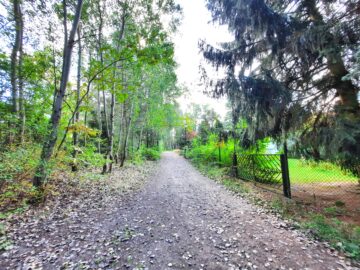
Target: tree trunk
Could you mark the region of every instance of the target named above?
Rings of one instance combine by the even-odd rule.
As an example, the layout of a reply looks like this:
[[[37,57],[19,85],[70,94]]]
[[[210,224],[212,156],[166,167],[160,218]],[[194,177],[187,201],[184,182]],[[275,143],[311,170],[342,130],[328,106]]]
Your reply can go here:
[[[116,163],[118,163],[120,159],[120,153],[122,142],[123,136],[124,124],[124,104],[122,103],[120,104],[119,105],[119,113],[120,117],[119,130],[119,136],[117,148],[116,153]]]
[[[84,116],[84,125],[87,126],[87,113],[89,112],[85,111]],[[84,136],[84,144],[83,144],[85,148],[87,145],[87,133],[85,133]]]
[[[342,163],[351,168],[359,166],[359,159],[353,158],[359,156],[360,151],[359,140],[360,142],[359,130],[360,108],[358,99],[359,89],[353,84],[351,80],[343,80],[344,76],[348,75],[344,62],[341,56],[341,51],[337,49],[337,44],[334,36],[329,32],[325,32],[324,34],[327,38],[325,46],[322,51],[327,61],[327,66],[332,76],[334,83],[333,88],[335,88],[339,101],[335,108],[336,116],[335,128],[337,131],[334,140],[339,141],[341,146],[336,151],[342,155]],[[305,0],[304,5],[307,10],[310,17],[317,26],[326,26],[322,16],[317,7],[315,0]]]
[[[109,157],[110,159],[109,153],[110,137],[110,133],[109,120],[107,112],[107,107],[105,91],[104,80],[104,74],[105,73],[101,72],[101,85],[102,101],[103,105],[101,115],[101,122],[103,123],[102,128],[102,132],[105,131],[103,134],[105,137],[107,141],[105,154],[104,159],[105,157],[105,163],[104,163],[102,172],[103,174],[107,173],[108,169],[108,163],[107,161]],[[98,13],[99,17],[98,40],[98,50],[101,66],[102,68],[104,65],[104,60],[102,47],[102,43],[103,17],[101,5],[101,1],[98,1],[97,4]]]
[[[115,101],[116,82],[115,78],[117,77],[117,68],[116,63],[114,63],[113,68],[113,77],[114,81],[112,87],[111,99],[110,116],[109,130],[108,147],[108,155],[110,159],[110,163],[107,169],[109,173],[111,173],[114,160],[114,153],[113,149],[114,143],[114,121]],[[125,15],[124,13],[121,19],[121,26],[119,36],[117,42],[117,49],[119,52],[120,48],[120,41],[122,40],[124,32],[125,24]]]
[[[343,80],[344,76],[348,75],[348,71],[346,70],[344,62],[341,56],[341,52],[336,49],[336,44],[334,36],[330,33],[326,33],[326,36],[329,37],[327,40],[326,48],[322,50],[325,56],[327,61],[327,65],[330,72],[335,83],[334,86],[340,99],[339,110],[339,114],[344,114],[345,118],[352,118],[353,116],[358,117],[360,110],[358,96],[359,89],[353,84],[351,80]],[[326,26],[326,25],[321,14],[316,6],[316,0],[304,0],[304,5],[307,9],[309,15],[314,22],[316,24],[320,26]]]
[[[142,125],[140,131],[139,135],[139,139],[137,148],[137,152],[139,150],[141,146],[142,140],[143,127]]]
[[[19,26],[20,44],[19,49],[18,70],[18,78],[19,88],[18,86],[19,94],[19,103],[20,133],[20,140],[21,144],[23,144],[25,140],[25,126],[26,122],[25,107],[25,103],[23,85],[24,85],[23,76],[23,39],[24,23],[22,14],[20,5],[19,8]]]
[[[109,154],[110,162],[108,170],[109,173],[113,172],[112,171],[112,167],[114,159],[113,153],[114,129],[114,119],[115,101],[115,95],[113,92],[111,95],[111,101],[110,120],[110,125],[109,144]]]
[[[78,0],[76,6],[76,10],[72,26],[70,33],[69,38],[67,38],[67,31],[65,26],[65,34],[64,45],[63,60],[61,78],[59,91],[55,92],[55,99],[51,116],[48,126],[48,134],[44,142],[42,150],[40,163],[37,168],[36,173],[33,179],[33,185],[38,188],[42,188],[45,181],[46,181],[48,173],[48,163],[52,155],[54,147],[56,143],[58,136],[58,130],[60,119],[61,119],[62,105],[65,95],[71,64],[71,58],[74,45],[74,38],[77,30],[81,15],[81,12],[83,4],[83,0]],[[64,1],[64,25],[66,25],[66,1]]]
[[[133,110],[134,102],[132,102],[129,115],[129,118],[126,124],[126,134],[124,137],[124,142],[122,146],[122,149],[120,157],[121,157],[120,163],[120,167],[123,167],[126,157],[127,143],[128,141],[131,128],[132,120],[132,114]]]
[[[13,143],[15,139],[15,130],[20,123],[20,137],[23,132],[22,128],[24,127],[22,124],[22,120],[25,119],[23,101],[20,102],[19,98],[23,98],[23,82],[20,77],[22,76],[21,72],[23,49],[23,21],[20,3],[20,0],[13,0],[13,10],[15,25],[15,41],[12,49],[11,56],[10,70],[10,74],[12,101],[12,108],[15,119],[11,121],[10,125],[10,129],[8,141],[9,144]],[[21,108],[19,107],[21,102]],[[23,140],[21,137],[21,141]]]
[[[20,128],[20,141],[22,145],[25,141],[25,130],[26,126],[25,101],[23,86],[24,85],[23,78],[23,71],[22,67],[23,59],[23,54],[22,43],[21,46],[19,57],[19,108]]]
[[[80,97],[81,79],[82,54],[81,31],[79,26],[77,30],[78,42],[78,53],[77,74],[77,78],[76,99],[76,103],[77,105],[80,101]],[[78,143],[78,133],[76,130],[76,126],[79,121],[80,115],[79,108],[75,113],[74,119],[75,129],[73,133],[73,148],[74,146],[73,153],[72,152],[73,157],[72,170],[73,172],[78,171],[77,161],[76,161],[78,150],[77,151]]]
[[[99,129],[101,133],[100,132],[100,136],[101,138],[102,129],[102,125],[101,108],[100,91],[100,89],[97,89],[97,115],[98,129]],[[101,142],[102,141],[98,140],[98,153],[101,154]]]

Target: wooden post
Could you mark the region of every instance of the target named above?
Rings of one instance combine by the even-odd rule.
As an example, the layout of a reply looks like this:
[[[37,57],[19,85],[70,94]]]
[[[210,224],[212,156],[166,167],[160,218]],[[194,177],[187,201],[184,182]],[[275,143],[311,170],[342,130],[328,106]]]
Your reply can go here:
[[[291,198],[291,190],[289,172],[287,155],[285,154],[281,154],[280,157],[282,174],[283,190],[284,196],[288,198]]]

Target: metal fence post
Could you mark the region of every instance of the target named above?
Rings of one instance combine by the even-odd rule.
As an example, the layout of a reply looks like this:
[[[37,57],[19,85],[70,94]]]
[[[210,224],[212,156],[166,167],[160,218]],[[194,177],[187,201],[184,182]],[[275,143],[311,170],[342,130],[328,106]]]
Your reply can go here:
[[[290,181],[288,164],[287,155],[283,154],[281,154],[280,157],[282,174],[283,190],[284,196],[288,198],[291,198],[291,190]]]

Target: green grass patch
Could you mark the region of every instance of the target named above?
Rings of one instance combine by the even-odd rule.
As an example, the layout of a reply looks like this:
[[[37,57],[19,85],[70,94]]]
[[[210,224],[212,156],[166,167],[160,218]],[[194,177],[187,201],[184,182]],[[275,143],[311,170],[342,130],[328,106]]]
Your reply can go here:
[[[333,247],[345,252],[348,256],[360,260],[360,227],[355,225],[347,224],[349,223],[342,222],[335,218],[328,219],[322,215],[317,214],[310,217],[309,221],[303,223],[303,227],[310,230],[315,235],[320,239],[328,241]]]
[[[307,161],[299,159],[289,159],[288,162],[289,166],[289,170],[291,183],[299,183],[326,182],[350,182],[357,183],[359,179],[350,173],[343,170],[338,166],[334,164],[327,162],[321,162]]]
[[[331,207],[324,208],[324,213],[329,216],[332,217],[344,215],[346,212],[347,211],[343,208],[335,206],[331,206]]]

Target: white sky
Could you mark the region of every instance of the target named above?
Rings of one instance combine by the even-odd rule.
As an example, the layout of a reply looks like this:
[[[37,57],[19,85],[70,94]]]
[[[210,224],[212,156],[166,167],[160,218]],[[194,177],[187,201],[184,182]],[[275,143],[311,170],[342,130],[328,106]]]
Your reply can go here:
[[[185,112],[189,104],[194,103],[203,105],[207,105],[212,108],[224,118],[226,111],[226,99],[212,99],[203,94],[204,87],[200,85],[199,65],[204,61],[198,47],[198,43],[200,39],[206,40],[209,44],[215,45],[220,42],[230,41],[234,38],[228,33],[226,26],[216,26],[211,21],[211,15],[205,5],[205,0],[177,0],[183,10],[183,20],[174,39],[175,45],[175,59],[179,65],[177,72],[179,83],[184,85],[188,88],[190,93],[180,98],[181,109]]]

